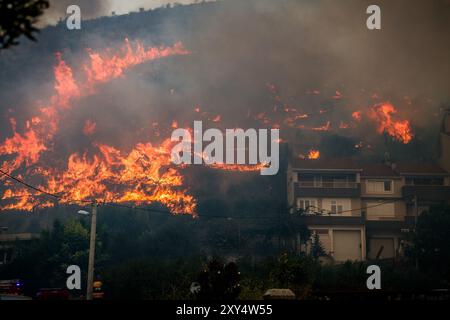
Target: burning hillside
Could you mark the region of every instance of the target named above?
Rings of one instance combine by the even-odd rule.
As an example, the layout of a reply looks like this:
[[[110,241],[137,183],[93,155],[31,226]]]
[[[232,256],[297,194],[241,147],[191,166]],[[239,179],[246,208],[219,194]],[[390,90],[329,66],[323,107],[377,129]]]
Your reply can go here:
[[[55,93],[49,100],[49,105],[37,106],[38,114],[25,122],[24,131],[19,133],[16,119],[10,118],[13,134],[0,145],[0,154],[7,159],[2,162],[1,169],[6,172],[28,177],[28,180],[39,181],[39,188],[47,192],[61,197],[60,203],[69,203],[79,201],[99,201],[142,204],[161,203],[174,213],[186,213],[195,214],[196,200],[183,184],[183,175],[179,169],[171,164],[171,149],[173,144],[168,137],[156,142],[139,142],[127,152],[113,146],[95,141],[92,143],[93,153],[71,153],[63,167],[42,161],[42,154],[53,152],[53,139],[60,129],[60,125],[72,107],[74,101],[96,94],[96,85],[124,76],[126,70],[141,63],[170,56],[190,54],[179,41],[171,47],[157,47],[145,48],[140,41],[133,45],[126,38],[124,46],[115,52],[110,49],[98,53],[88,48],[88,60],[82,66],[84,80],[76,80],[72,69],[64,60],[60,53],[56,53],[57,63],[54,69],[55,82],[54,87]],[[246,115],[260,123],[258,126],[287,130],[296,129],[320,133],[335,130],[345,130],[358,127],[363,116],[361,111],[352,112],[350,123],[340,120],[339,125],[332,124],[327,110],[320,109],[314,114],[291,106],[285,103],[274,84],[267,84],[273,103],[271,110],[252,116],[251,111]],[[413,138],[408,120],[392,120],[396,110],[390,103],[373,105],[367,112],[368,118],[376,123],[378,133],[386,133],[406,145]],[[30,193],[25,189],[13,184],[9,181],[5,181],[6,188],[1,199],[6,203],[1,208],[7,210],[32,210],[33,208],[53,206],[55,203],[44,199],[40,193]],[[227,171],[255,172],[263,168],[265,164],[253,165],[223,164],[217,163],[209,166],[215,169]],[[196,106],[189,117],[198,117],[222,127],[222,115],[200,110],[201,106]],[[88,118],[84,124],[82,132],[85,136],[95,135],[96,122]],[[304,158],[315,159],[320,158],[320,150],[310,149]],[[185,119],[172,119],[169,127],[176,128]],[[339,100],[343,99],[343,94],[338,90],[328,99]],[[304,95],[322,96],[320,90],[312,90]]]
[[[186,166],[172,165],[170,133],[177,128],[190,128],[194,120],[203,121],[206,127],[224,131],[228,128],[280,129],[279,143],[288,143],[298,157],[313,159],[344,156],[382,158],[385,152],[406,156],[413,152],[430,155],[431,145],[426,141],[448,89],[445,85],[446,74],[437,72],[436,65],[448,63],[448,58],[432,55],[429,51],[417,50],[400,41],[404,32],[383,31],[383,37],[368,37],[365,25],[354,25],[354,20],[340,19],[348,12],[345,5],[331,15],[328,9],[318,10],[315,5],[289,0],[280,5],[271,1],[229,1],[157,10],[119,17],[107,17],[82,23],[88,35],[68,37],[63,25],[43,30],[39,54],[31,54],[35,48],[25,45],[2,56],[2,77],[13,81],[2,81],[0,89],[3,95],[1,121],[0,166],[2,170],[61,198],[60,203],[96,200],[140,205],[161,204],[174,213],[195,213],[201,199],[192,189],[210,188],[200,177],[190,177]],[[43,195],[2,178],[1,209],[27,210],[56,205]],[[211,169],[224,172],[259,172],[264,163],[254,165],[236,164],[208,164]],[[428,68],[414,69],[415,61],[422,61]],[[41,77],[53,83],[50,94]],[[396,50],[376,51],[366,49],[371,46]],[[429,39],[416,29],[417,40]],[[116,44],[116,38],[142,39],[132,40]],[[398,26],[386,20],[386,30]],[[372,61],[370,70],[363,72],[367,61]],[[148,42],[168,45],[147,46]],[[349,29],[355,37],[347,37]],[[436,25],[423,27],[434,30]]]
[[[44,152],[52,153],[52,141],[66,115],[63,111],[71,108],[71,103],[75,100],[95,93],[95,86],[100,83],[109,81],[123,75],[126,69],[141,63],[173,55],[184,55],[189,53],[180,42],[171,47],[146,48],[139,42],[134,46],[126,39],[125,44],[118,53],[89,51],[89,61],[82,66],[86,77],[83,83],[74,80],[72,68],[66,64],[59,53],[57,55],[58,63],[54,69],[55,79],[55,93],[50,99],[50,105],[37,107],[40,113],[26,122],[23,134],[17,131],[15,119],[11,119],[13,137],[6,139],[0,146],[0,154],[8,159],[3,161],[1,167],[2,171],[29,177],[27,180],[40,181],[39,188],[49,193],[60,195],[62,204],[84,200],[95,200],[100,201],[146,203],[159,202],[165,205],[174,213],[182,212],[193,213],[195,208],[195,200],[182,189],[182,176],[178,171],[170,167],[170,139],[155,147],[150,143],[138,143],[131,151],[125,154],[111,146],[95,144],[99,152],[90,158],[85,154],[69,154],[65,168],[59,168],[40,160]],[[3,209],[30,210],[36,207],[51,206],[55,204],[43,199],[39,193],[32,193],[8,181],[4,181],[7,188],[2,197],[4,201]],[[96,124],[88,121],[83,131],[86,134],[92,134]]]

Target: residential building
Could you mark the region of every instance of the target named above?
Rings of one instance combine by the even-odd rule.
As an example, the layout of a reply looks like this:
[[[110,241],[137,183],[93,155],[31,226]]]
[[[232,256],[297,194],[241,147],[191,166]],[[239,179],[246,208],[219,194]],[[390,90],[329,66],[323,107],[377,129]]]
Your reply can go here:
[[[380,164],[364,165],[361,177],[361,202],[366,214],[366,221],[365,221],[367,237],[367,255],[368,259],[378,259],[395,258],[401,250],[402,238],[404,238],[406,230],[405,225],[406,206],[402,194],[403,178],[394,169],[394,165]]]
[[[295,159],[289,163],[287,172],[288,176],[287,187],[288,205],[293,208],[292,212],[302,209],[306,213],[302,218],[310,230],[317,235],[327,255],[337,262],[349,260],[382,259],[397,258],[403,254],[404,242],[408,233],[414,230],[415,222],[419,214],[434,204],[450,203],[450,174],[435,163],[415,163],[360,164],[350,159],[331,159],[305,160]]]
[[[11,262],[14,258],[15,254],[15,244],[19,241],[23,242],[24,241],[28,242],[32,240],[37,238],[40,234],[24,233],[6,233],[7,229],[6,227],[0,227],[0,265],[6,264]]]
[[[291,207],[304,210],[308,213],[304,218],[307,225],[312,232],[318,234],[319,239],[327,254],[336,261],[355,260],[364,260],[366,256],[366,249],[365,220],[361,208],[361,174],[362,170],[355,162],[348,159],[334,159],[330,161],[318,159],[319,160],[297,160],[288,164],[288,202]]]

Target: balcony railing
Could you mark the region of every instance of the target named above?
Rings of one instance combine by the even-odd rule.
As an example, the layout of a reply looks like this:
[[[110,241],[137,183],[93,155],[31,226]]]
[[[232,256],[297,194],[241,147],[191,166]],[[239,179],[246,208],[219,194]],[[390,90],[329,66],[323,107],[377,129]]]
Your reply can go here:
[[[358,187],[360,183],[347,181],[342,182],[338,181],[330,182],[317,181],[313,182],[307,181],[298,181],[297,184],[299,187],[308,188],[351,188],[353,189]]]

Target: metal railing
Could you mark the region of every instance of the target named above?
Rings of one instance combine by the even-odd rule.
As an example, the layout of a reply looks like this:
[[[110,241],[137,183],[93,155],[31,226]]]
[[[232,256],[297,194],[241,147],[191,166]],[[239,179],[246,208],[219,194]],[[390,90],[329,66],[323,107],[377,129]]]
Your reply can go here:
[[[297,184],[299,187],[312,188],[356,188],[360,185],[358,184],[360,183],[347,181],[343,182],[338,181],[330,182],[317,181],[313,182],[309,181],[298,181]]]

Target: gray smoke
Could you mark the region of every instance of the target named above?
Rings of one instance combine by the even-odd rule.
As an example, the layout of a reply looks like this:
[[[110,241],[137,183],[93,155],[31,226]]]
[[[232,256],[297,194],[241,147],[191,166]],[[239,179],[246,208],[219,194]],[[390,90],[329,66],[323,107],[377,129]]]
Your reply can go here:
[[[67,7],[71,5],[77,5],[80,7],[82,15],[82,19],[90,19],[95,18],[101,16],[110,14],[109,10],[111,5],[110,0],[51,0],[49,9],[45,13],[43,17],[40,21],[41,25],[52,24],[56,22],[61,18],[66,18],[66,13]]]
[[[49,35],[60,34],[61,39],[45,38],[45,30],[37,45],[38,49],[53,60],[54,51],[63,51],[63,56],[75,69],[85,57],[84,48],[104,49],[122,43],[124,38],[140,39],[147,45],[170,44],[180,39],[193,54],[187,56],[170,58],[136,67],[128,72],[127,76],[98,88],[96,95],[79,101],[75,108],[81,123],[73,127],[74,134],[79,134],[84,118],[91,118],[97,122],[97,140],[118,145],[129,145],[134,134],[139,142],[152,135],[150,128],[154,121],[170,127],[171,119],[177,119],[180,126],[191,126],[193,120],[201,120],[193,110],[198,105],[212,116],[221,114],[223,128],[250,127],[259,124],[250,116],[263,112],[270,114],[275,104],[286,105],[311,115],[304,123],[309,126],[319,126],[330,120],[335,126],[341,119],[349,122],[352,111],[366,109],[376,102],[370,97],[376,93],[382,101],[391,101],[398,110],[398,119],[410,119],[419,137],[421,128],[438,129],[440,121],[440,107],[449,106],[450,42],[450,2],[446,0],[413,1],[401,0],[376,2],[381,7],[382,29],[374,31],[366,29],[366,8],[373,2],[352,0],[340,1],[325,0],[309,1],[283,0],[226,0],[215,3],[168,9],[100,20],[84,24],[82,32],[74,33],[64,30]],[[378,137],[374,129],[363,125],[356,129],[338,132],[358,138]],[[105,1],[91,2],[78,1],[83,8],[85,2],[93,16],[109,11]],[[33,71],[22,75],[22,81],[28,84],[35,74],[48,74],[48,82],[51,87],[51,64],[38,72]],[[267,83],[275,85],[283,102],[274,102],[272,95],[267,89]],[[27,85],[25,92],[32,97],[42,97],[42,92],[34,92],[32,86]],[[320,143],[320,139],[304,135],[303,140],[312,145]],[[66,7],[67,1],[54,1],[53,11]],[[298,132],[292,133],[282,129],[281,134],[296,138]],[[342,100],[332,100],[336,90],[342,93]],[[305,93],[316,88],[321,95],[313,96]],[[319,110],[327,111],[320,115]]]

